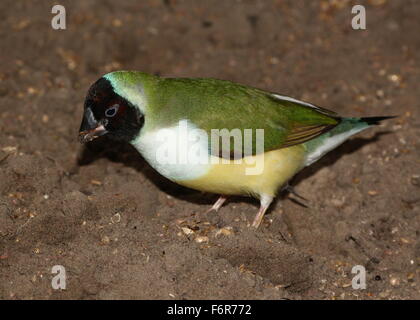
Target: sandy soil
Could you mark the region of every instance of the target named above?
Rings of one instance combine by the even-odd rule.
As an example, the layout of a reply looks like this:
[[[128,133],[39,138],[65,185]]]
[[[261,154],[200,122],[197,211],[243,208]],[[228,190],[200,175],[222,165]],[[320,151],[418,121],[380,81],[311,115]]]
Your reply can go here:
[[[420,0],[378,0],[362,1],[367,7],[367,31],[351,30],[351,1],[70,1],[59,1],[67,8],[67,30],[55,31],[50,27],[52,1],[24,1],[2,0],[0,7],[0,299],[103,299],[107,298],[182,299],[419,299],[420,231],[420,41],[419,32]],[[359,135],[297,176],[294,182],[297,191],[309,200],[307,208],[299,205],[293,195],[285,195],[278,200],[257,232],[248,227],[258,207],[257,201],[239,198],[233,199],[217,214],[203,214],[217,197],[182,188],[167,181],[152,170],[132,148],[102,139],[83,147],[76,141],[84,97],[90,84],[106,72],[119,69],[135,69],[167,76],[213,77],[231,80],[304,99],[349,116],[400,115],[397,119]],[[67,270],[67,289],[62,291],[51,288],[51,267],[62,264]],[[367,271],[367,290],[354,290],[351,286],[353,265],[364,265]]]

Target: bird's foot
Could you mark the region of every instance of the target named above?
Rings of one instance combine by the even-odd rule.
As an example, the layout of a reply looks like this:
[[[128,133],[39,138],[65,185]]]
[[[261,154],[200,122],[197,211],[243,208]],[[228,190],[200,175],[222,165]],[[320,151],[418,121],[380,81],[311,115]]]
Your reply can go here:
[[[289,192],[289,193],[294,195],[302,200],[309,202],[310,201],[299,194],[295,191],[294,187],[288,184],[284,189],[285,190]]]
[[[206,211],[205,214],[207,214],[213,211],[215,211],[217,212],[222,206],[227,199],[227,197],[222,195],[218,199],[211,208]]]
[[[259,227],[263,219],[265,213],[273,200],[273,196],[263,195],[260,200],[260,207],[258,212],[254,219],[253,224],[252,222],[252,227],[257,228]]]

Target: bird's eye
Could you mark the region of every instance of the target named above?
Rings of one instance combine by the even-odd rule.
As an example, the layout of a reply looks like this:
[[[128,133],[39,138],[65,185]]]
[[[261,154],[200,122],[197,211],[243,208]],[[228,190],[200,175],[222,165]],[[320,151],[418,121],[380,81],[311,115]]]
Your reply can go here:
[[[119,106],[120,105],[116,104],[111,107],[107,109],[106,108],[105,115],[107,117],[111,117],[115,116],[118,110]]]

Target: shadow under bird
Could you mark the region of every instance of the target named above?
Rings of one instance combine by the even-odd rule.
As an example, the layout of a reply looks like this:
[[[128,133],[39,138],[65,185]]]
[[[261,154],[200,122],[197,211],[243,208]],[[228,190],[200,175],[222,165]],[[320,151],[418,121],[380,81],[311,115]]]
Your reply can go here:
[[[87,142],[106,134],[112,139],[127,142],[134,146],[151,166],[165,177],[181,185],[201,191],[214,193],[222,195],[209,211],[218,211],[229,195],[250,195],[260,200],[260,208],[252,224],[256,228],[260,225],[267,209],[281,188],[286,187],[289,180],[303,168],[310,165],[355,134],[390,117],[341,117],[333,112],[303,101],[228,81],[214,79],[164,78],[137,71],[116,71],[103,76],[90,87],[84,105],[84,113],[79,135],[81,143]],[[228,146],[213,143],[212,135],[215,130],[226,129],[230,132],[251,130],[251,135],[243,135],[240,145],[245,144],[245,137],[251,137],[250,152],[245,153],[229,141]],[[248,173],[259,163],[262,169],[256,174]],[[263,139],[257,139],[257,131],[263,132]],[[191,153],[181,155],[186,150]]]

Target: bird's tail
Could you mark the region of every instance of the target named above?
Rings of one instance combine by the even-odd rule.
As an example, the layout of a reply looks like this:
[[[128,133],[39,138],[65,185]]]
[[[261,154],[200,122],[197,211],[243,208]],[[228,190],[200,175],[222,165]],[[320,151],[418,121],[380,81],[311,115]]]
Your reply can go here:
[[[389,119],[395,118],[398,116],[384,116],[380,117],[365,117],[359,118],[360,123],[361,122],[364,122],[368,124],[369,125],[378,125],[382,122],[381,121]]]
[[[383,120],[394,118],[396,116],[386,116],[382,117],[373,117],[351,118],[342,118],[340,123],[336,127],[320,136],[305,143],[307,151],[307,157],[305,165],[309,165],[316,161],[328,152],[338,146],[350,137],[368,128],[373,125],[378,125]]]

